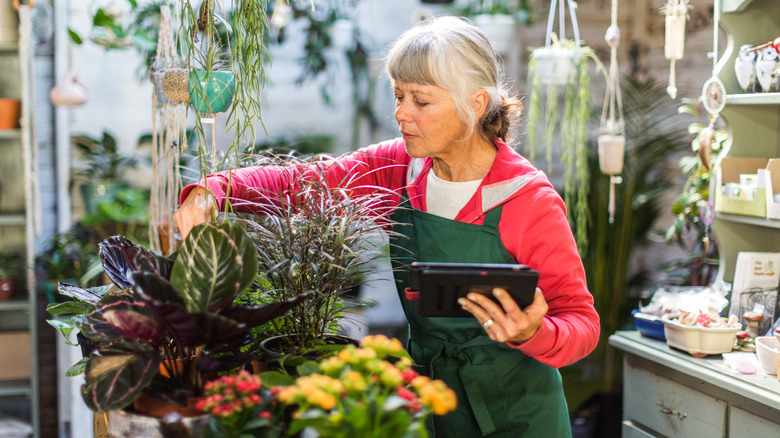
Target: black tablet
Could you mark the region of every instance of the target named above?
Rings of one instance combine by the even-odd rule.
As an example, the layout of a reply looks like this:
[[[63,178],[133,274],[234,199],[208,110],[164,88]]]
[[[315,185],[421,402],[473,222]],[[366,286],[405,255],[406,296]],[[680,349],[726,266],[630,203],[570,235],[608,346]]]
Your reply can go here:
[[[492,294],[493,288],[499,287],[507,290],[522,309],[533,302],[539,274],[523,264],[459,263],[413,262],[410,268],[410,289],[419,293],[406,294],[408,298],[413,300],[414,308],[421,316],[434,317],[471,317],[472,315],[461,308],[457,302],[458,298],[466,296],[469,292],[482,293],[497,301]]]

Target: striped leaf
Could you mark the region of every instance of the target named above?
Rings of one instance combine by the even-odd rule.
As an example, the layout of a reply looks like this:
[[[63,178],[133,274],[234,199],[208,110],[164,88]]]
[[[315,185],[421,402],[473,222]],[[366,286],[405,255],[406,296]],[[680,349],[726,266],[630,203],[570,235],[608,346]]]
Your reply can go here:
[[[150,383],[157,373],[160,360],[158,351],[146,344],[127,342],[121,342],[104,348],[92,354],[86,366],[85,375],[86,384],[82,385],[81,392],[84,401],[90,409],[101,412],[124,408],[134,401],[144,388]]]
[[[229,305],[237,295],[251,285],[257,273],[257,254],[254,246],[246,231],[238,224],[231,222],[222,222],[218,224],[206,223],[194,227],[185,240],[174,264],[171,277],[171,283],[180,294],[189,312],[201,312]]]

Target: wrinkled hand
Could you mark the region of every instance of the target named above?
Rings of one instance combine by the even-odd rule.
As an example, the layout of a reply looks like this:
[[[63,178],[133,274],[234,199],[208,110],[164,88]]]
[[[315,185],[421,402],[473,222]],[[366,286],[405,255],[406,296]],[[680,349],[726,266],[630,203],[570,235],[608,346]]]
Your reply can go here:
[[[529,306],[521,310],[514,300],[504,288],[494,288],[493,295],[497,298],[501,305],[499,305],[489,297],[478,293],[469,293],[466,298],[461,298],[457,301],[463,309],[471,313],[481,324],[491,339],[498,342],[510,342],[520,344],[530,339],[538,330],[548,310],[548,306],[540,289],[536,288],[534,300]]]
[[[215,207],[213,199],[209,193],[204,188],[195,188],[190,193],[177,211],[173,215],[173,219],[183,239],[185,239],[188,234],[194,226],[207,222],[212,220]]]

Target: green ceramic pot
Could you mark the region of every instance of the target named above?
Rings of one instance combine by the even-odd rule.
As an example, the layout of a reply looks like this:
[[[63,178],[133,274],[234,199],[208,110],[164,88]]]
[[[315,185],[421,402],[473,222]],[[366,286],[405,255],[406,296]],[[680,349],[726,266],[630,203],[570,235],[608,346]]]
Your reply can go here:
[[[216,112],[223,112],[227,110],[232,100],[234,92],[234,76],[232,72],[228,71],[210,71],[210,72],[195,70],[190,73],[188,85],[191,104],[201,113]]]

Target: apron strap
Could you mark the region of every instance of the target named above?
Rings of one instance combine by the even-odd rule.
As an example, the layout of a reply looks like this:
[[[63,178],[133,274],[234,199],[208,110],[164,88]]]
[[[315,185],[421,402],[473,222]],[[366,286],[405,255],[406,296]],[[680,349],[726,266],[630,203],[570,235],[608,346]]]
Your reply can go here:
[[[496,230],[498,230],[498,225],[500,221],[503,207],[503,204],[488,211],[485,215],[483,226]]]

